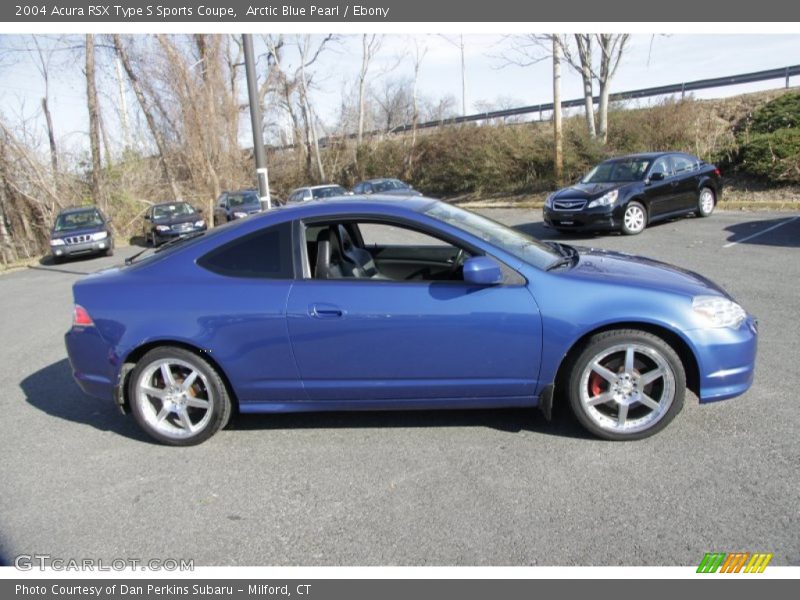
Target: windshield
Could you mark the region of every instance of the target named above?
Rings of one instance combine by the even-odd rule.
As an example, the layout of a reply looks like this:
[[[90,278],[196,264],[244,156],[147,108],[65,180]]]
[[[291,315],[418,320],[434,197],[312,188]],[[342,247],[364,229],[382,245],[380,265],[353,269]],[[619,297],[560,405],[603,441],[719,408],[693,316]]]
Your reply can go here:
[[[322,188],[312,189],[312,195],[314,199],[332,197],[346,194],[346,190],[340,186],[331,186]]]
[[[256,192],[242,192],[240,193],[232,193],[228,195],[229,203],[231,207],[237,207],[245,205],[255,205],[260,204],[260,198]]]
[[[443,203],[435,203],[423,213],[429,216],[467,232],[540,269],[545,269],[560,257],[557,251],[528,235],[480,215]]]
[[[643,179],[651,161],[649,159],[637,158],[628,158],[609,161],[600,164],[593,168],[581,181],[581,183],[605,183],[620,182],[639,181]]]
[[[155,219],[168,218],[178,216],[190,215],[196,213],[195,209],[187,203],[183,202],[179,203],[169,204],[155,206],[153,210],[153,215]]]
[[[377,182],[373,184],[373,188],[375,192],[383,192],[395,190],[400,190],[409,189],[408,185],[398,180],[392,179]]]
[[[54,231],[68,231],[83,228],[104,226],[104,222],[97,209],[88,209],[84,211],[74,212],[59,215],[55,224]]]

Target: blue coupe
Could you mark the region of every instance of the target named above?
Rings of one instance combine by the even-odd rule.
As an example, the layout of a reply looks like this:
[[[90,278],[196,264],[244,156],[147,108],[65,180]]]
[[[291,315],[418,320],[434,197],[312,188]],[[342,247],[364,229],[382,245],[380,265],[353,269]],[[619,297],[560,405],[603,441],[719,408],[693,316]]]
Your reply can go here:
[[[74,322],[65,339],[75,379],[86,393],[114,401],[158,441],[179,446],[200,443],[225,426],[232,412],[251,413],[393,409],[540,407],[548,418],[554,402],[567,402],[582,425],[593,434],[613,441],[648,437],[666,426],[681,411],[687,386],[705,403],[741,395],[751,386],[756,352],[756,322],[724,290],[700,275],[645,258],[540,241],[477,214],[426,198],[368,200],[358,196],[285,207],[181,239],[128,260],[126,265],[86,277],[74,285]]]

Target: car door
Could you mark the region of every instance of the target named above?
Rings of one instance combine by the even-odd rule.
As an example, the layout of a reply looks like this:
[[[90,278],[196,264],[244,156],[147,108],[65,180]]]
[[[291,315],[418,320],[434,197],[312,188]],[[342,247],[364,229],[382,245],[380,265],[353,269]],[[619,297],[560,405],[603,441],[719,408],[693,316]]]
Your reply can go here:
[[[690,211],[695,209],[697,205],[699,181],[698,160],[688,155],[680,154],[675,154],[670,156],[671,163],[675,185],[675,197],[673,201],[674,209],[678,211]]]
[[[648,174],[648,183],[646,187],[645,196],[647,203],[648,212],[650,218],[656,217],[671,212],[673,199],[675,194],[675,189],[671,166],[668,155],[660,157],[655,161]],[[652,178],[655,173],[663,173],[664,177],[660,180]]]
[[[462,280],[446,281],[342,278],[338,279],[313,279],[307,266],[307,275],[292,286],[287,305],[288,326],[293,352],[306,393],[312,401],[354,401],[365,407],[369,401],[385,406],[393,401],[404,407],[414,400],[461,406],[529,404],[536,391],[541,349],[541,321],[537,306],[521,277],[513,283],[490,286],[469,285]]]

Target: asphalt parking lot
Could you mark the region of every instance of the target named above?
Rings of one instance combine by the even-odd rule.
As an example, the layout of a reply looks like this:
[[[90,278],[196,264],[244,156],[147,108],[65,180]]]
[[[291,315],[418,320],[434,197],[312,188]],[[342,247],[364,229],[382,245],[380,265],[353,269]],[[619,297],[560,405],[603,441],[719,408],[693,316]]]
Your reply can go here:
[[[691,394],[680,416],[658,436],[636,443],[608,443],[588,437],[563,407],[549,423],[535,410],[305,414],[240,417],[206,444],[190,448],[156,446],[110,403],[85,397],[71,378],[62,338],[71,320],[71,284],[84,274],[119,262],[137,248],[119,249],[115,257],[37,266],[0,277],[0,554],[8,561],[20,554],[46,553],[59,558],[182,558],[209,565],[697,565],[706,551],[774,552],[773,564],[800,565],[800,369],[800,214],[720,212],[708,219],[682,219],[656,225],[635,237],[563,236],[542,228],[540,211],[500,209],[481,212],[546,239],[649,255],[704,274],[727,288],[760,321],[760,351],[754,387],[746,396],[702,407]]]

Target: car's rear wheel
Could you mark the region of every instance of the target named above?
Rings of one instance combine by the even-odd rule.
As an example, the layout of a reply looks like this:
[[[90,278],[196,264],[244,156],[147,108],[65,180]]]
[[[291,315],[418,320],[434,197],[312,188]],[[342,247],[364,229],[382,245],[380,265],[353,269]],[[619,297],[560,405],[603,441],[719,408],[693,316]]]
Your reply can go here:
[[[698,216],[703,217],[708,217],[714,212],[716,201],[714,191],[707,187],[703,187],[698,197],[697,212]]]
[[[163,443],[181,446],[198,444],[209,438],[227,423],[231,413],[231,402],[225,386],[218,372],[204,359],[184,349],[170,346],[162,346],[147,352],[139,361],[130,376],[128,394],[133,414],[139,424],[150,436]]]
[[[640,203],[636,201],[631,201],[626,207],[623,215],[622,224],[622,232],[627,235],[635,235],[641,233],[645,228],[647,221],[647,215],[645,207]]]
[[[156,248],[158,244],[157,241],[156,235],[154,231],[151,231],[150,236],[150,245],[154,248]]]
[[[571,364],[567,389],[572,410],[581,424],[594,435],[609,440],[637,440],[653,435],[668,425],[682,409],[686,385],[685,370],[674,349],[659,337],[639,330],[613,330],[594,335]]]

